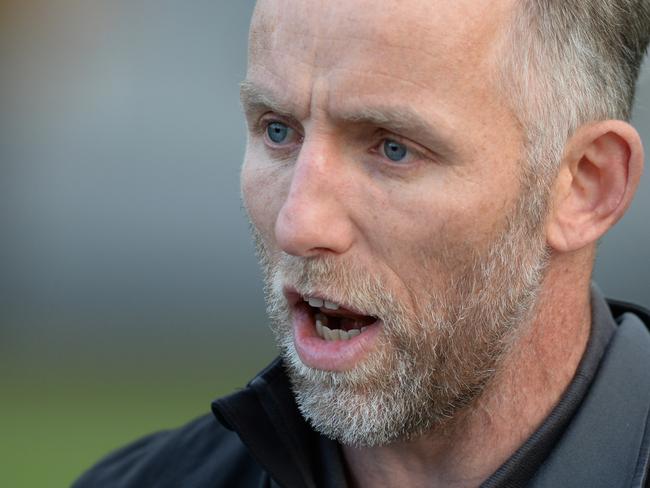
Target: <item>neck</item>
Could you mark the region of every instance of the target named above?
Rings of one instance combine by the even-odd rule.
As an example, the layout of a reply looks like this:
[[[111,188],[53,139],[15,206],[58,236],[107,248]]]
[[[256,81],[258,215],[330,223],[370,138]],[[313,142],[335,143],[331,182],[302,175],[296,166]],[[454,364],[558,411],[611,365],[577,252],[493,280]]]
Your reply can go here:
[[[477,487],[504,463],[532,434],[549,414],[574,376],[579,362],[585,350],[591,326],[590,290],[590,277],[566,271],[579,268],[568,265],[570,259],[585,260],[589,258],[572,256],[558,259],[549,266],[533,317],[525,328],[488,387],[472,406],[458,416],[441,432],[432,432],[411,441],[370,448],[342,447],[352,487],[410,486],[415,487]]]

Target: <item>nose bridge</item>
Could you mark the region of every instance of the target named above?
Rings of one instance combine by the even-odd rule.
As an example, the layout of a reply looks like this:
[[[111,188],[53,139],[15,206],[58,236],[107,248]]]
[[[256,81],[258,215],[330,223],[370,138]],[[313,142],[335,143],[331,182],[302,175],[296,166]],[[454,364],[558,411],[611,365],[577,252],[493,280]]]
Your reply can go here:
[[[308,256],[327,251],[337,253],[345,252],[352,243],[352,228],[346,203],[345,192],[345,184],[342,180],[344,165],[340,154],[334,150],[330,141],[325,137],[317,140],[305,141],[295,162],[288,192],[276,222],[276,237],[281,248],[286,252],[293,255]]]
[[[326,180],[334,180],[334,171],[336,164],[332,157],[327,154],[327,145],[322,142],[315,143],[311,142],[303,145],[299,155],[294,165],[294,169],[289,192],[285,205],[290,204],[303,204],[303,199],[306,199],[308,203],[317,204],[318,200],[327,196],[324,191],[326,188]]]

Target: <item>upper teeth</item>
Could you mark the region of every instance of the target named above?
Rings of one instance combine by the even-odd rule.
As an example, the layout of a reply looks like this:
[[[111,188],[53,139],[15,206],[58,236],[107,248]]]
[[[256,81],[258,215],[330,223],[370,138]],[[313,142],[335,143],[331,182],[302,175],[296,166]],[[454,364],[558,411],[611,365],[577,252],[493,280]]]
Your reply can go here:
[[[337,304],[332,302],[326,301],[324,303],[324,307],[327,309],[333,310],[337,310],[341,307]]]
[[[309,297],[305,297],[304,300],[308,302],[310,306],[315,308],[319,308],[324,306],[327,309],[333,310],[337,310],[341,307],[336,303],[327,301],[319,298]]]
[[[310,306],[318,308],[323,306],[324,305],[324,301],[321,299],[309,297],[308,300],[308,302]]]

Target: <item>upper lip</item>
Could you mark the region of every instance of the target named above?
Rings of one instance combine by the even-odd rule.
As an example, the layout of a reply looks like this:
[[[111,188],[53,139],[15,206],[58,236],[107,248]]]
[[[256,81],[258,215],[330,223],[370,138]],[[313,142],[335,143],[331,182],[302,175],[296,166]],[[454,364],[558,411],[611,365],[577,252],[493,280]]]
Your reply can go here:
[[[291,286],[285,286],[283,289],[283,293],[290,306],[294,307],[303,301],[304,297],[316,298],[333,303],[335,303],[340,306],[340,309],[348,311],[361,316],[375,316],[365,312],[347,304],[343,301],[337,299],[320,292],[316,291],[308,294],[299,292],[297,289]]]

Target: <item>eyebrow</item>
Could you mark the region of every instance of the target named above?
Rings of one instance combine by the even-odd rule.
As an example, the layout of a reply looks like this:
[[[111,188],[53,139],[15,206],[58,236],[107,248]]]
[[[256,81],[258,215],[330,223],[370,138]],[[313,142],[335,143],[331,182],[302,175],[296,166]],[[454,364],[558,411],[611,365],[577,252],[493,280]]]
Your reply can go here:
[[[380,105],[362,106],[343,110],[335,115],[334,119],[347,123],[371,126],[375,126],[406,137],[410,135],[416,136],[432,150],[446,159],[451,157],[457,152],[448,139],[441,134],[441,130],[409,106]],[[282,102],[275,97],[271,91],[251,81],[245,80],[240,85],[240,92],[242,104],[247,114],[263,111],[271,111],[287,117],[295,117],[291,104]]]
[[[243,108],[247,114],[259,111],[265,111],[269,110],[285,116],[291,116],[293,111],[290,106],[277,100],[270,91],[248,80],[245,80],[240,83],[240,97]]]
[[[408,106],[375,105],[371,107],[361,107],[343,111],[338,118],[347,122],[370,126],[375,126],[408,138],[413,137],[415,142],[419,142],[437,155],[441,159],[448,162],[458,160],[458,151],[451,140],[444,135],[443,129],[432,123],[422,116],[414,109]]]

